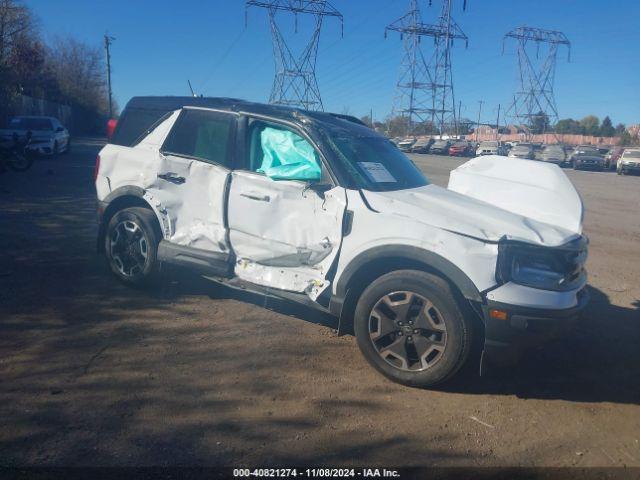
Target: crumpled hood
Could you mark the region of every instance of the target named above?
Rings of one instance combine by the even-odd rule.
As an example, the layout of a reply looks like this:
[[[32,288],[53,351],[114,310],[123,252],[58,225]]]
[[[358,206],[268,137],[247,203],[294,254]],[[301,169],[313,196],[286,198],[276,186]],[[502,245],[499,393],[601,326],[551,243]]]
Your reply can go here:
[[[503,237],[542,245],[555,246],[563,244],[575,237],[575,233],[565,229],[533,220],[461,194],[433,185],[428,185],[420,188],[386,192],[363,192],[371,207],[382,213],[390,213],[450,231],[487,241],[497,241]]]

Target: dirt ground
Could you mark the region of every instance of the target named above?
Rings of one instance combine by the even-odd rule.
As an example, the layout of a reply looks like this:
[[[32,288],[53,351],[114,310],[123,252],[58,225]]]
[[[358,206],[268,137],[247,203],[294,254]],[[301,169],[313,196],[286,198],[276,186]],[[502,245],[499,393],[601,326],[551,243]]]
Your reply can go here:
[[[640,466],[640,177],[621,177],[613,173],[567,171],[583,197],[586,208],[585,229],[591,241],[589,266],[592,301],[578,330],[572,336],[530,353],[517,368],[481,379],[469,374],[437,392],[403,387],[384,379],[365,363],[352,336],[336,337],[334,319],[307,309],[219,287],[198,278],[176,273],[171,282],[154,292],[129,290],[113,280],[95,249],[95,206],[92,169],[99,142],[77,142],[71,154],[38,162],[28,174],[0,174],[0,467],[31,465],[329,465]],[[446,184],[448,172],[462,161],[449,158],[420,155],[413,157],[435,184]]]

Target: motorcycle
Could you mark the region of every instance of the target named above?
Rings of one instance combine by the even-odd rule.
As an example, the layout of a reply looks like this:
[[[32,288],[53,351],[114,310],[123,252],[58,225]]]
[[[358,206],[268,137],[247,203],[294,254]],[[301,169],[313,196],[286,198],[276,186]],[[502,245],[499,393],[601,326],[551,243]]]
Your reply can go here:
[[[23,172],[28,170],[33,165],[35,153],[27,149],[31,142],[31,136],[29,131],[25,140],[21,141],[15,134],[9,145],[0,145],[0,172],[4,172],[7,168],[16,172]]]

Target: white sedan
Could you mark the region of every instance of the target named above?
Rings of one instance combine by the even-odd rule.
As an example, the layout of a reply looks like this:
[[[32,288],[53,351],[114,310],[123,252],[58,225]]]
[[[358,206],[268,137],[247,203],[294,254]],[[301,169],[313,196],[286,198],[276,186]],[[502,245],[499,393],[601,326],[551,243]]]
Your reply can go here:
[[[0,139],[4,145],[17,139],[17,140],[23,142],[30,138],[28,149],[33,151],[41,155],[52,155],[68,151],[70,147],[70,138],[68,130],[61,124],[59,120],[53,117],[39,116],[19,116],[11,119],[8,125],[5,129],[0,130]]]

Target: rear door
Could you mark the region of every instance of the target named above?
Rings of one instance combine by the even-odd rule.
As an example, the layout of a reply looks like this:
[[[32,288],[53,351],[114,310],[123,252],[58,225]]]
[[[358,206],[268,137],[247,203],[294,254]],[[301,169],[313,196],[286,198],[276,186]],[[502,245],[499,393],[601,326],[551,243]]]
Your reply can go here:
[[[250,118],[246,129],[244,165],[233,172],[229,195],[228,212],[230,241],[236,256],[235,275],[250,282],[283,290],[306,293],[314,300],[328,285],[327,274],[340,249],[342,237],[342,221],[346,205],[346,191],[332,181],[320,152],[302,132],[291,126]]]
[[[195,108],[184,108],[160,149],[157,173],[147,191],[166,210],[171,227],[167,240],[171,243],[185,248],[171,250],[183,254],[188,250],[199,250],[212,255],[222,264],[230,258],[230,252],[225,221],[226,187],[230,177],[237,116],[231,113]]]

